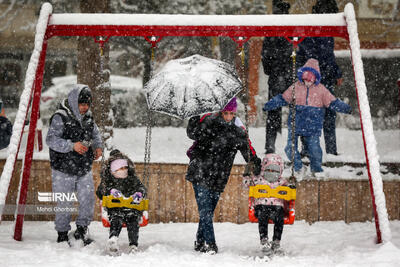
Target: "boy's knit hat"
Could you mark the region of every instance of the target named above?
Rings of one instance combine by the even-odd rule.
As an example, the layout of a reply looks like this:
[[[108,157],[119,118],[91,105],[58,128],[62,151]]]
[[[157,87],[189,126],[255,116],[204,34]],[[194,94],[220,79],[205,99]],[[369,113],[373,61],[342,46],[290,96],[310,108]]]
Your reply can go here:
[[[92,101],[92,97],[90,89],[88,87],[84,87],[80,92],[79,96],[78,97],[78,103],[80,104],[85,103],[90,105]]]
[[[110,165],[110,168],[111,172],[114,172],[123,167],[127,167],[128,166],[128,162],[127,159],[117,159],[113,161],[112,161]]]
[[[236,112],[237,110],[237,104],[236,97],[234,97],[234,99],[233,97],[227,105],[226,105],[222,111],[223,113],[223,111],[227,111]]]

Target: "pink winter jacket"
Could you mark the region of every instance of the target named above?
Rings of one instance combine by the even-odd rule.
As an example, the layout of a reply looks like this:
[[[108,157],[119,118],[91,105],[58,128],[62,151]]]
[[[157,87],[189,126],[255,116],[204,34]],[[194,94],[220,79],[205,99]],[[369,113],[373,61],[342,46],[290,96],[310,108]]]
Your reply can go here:
[[[262,165],[260,174],[256,176],[252,175],[253,176],[247,176],[243,177],[243,186],[248,189],[252,185],[267,185],[273,189],[279,186],[284,186],[288,185],[287,180],[282,177],[283,167],[283,161],[279,155],[275,154],[267,154],[262,161]],[[281,168],[280,176],[276,182],[268,182],[263,176],[266,167],[271,164],[279,164]],[[284,206],[285,200],[271,197],[269,198],[256,198],[253,205],[265,205]]]
[[[329,107],[332,101],[336,100],[336,97],[330,93],[326,87],[320,83],[318,78],[320,74],[320,70],[318,62],[316,59],[309,59],[306,63],[300,70],[301,73],[306,70],[310,70],[316,74],[317,78],[317,82],[315,83],[307,89],[306,85],[300,79],[294,84],[296,101],[296,105],[308,106],[321,108],[322,107]],[[283,98],[289,103],[292,102],[292,90],[293,84],[282,94]]]

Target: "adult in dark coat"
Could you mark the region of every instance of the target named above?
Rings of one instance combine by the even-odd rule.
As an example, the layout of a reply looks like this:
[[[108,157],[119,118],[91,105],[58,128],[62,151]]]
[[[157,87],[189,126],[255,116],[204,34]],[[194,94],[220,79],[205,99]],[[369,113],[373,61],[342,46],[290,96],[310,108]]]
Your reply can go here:
[[[3,104],[0,99],[1,106],[0,109],[0,149],[3,149],[8,147],[12,133],[12,124],[9,119],[5,116],[4,107],[3,109],[2,104]]]
[[[255,151],[250,144],[240,119],[235,116],[237,106],[235,97],[224,109],[224,110],[215,114],[208,114],[201,117],[197,116],[190,118],[187,130],[187,134],[189,138],[195,140],[195,144],[191,152],[191,158],[187,172],[186,179],[192,183],[195,194],[200,219],[196,237],[195,250],[213,254],[217,253],[218,249],[215,240],[213,225],[213,219],[214,211],[219,199],[220,195],[223,191],[228,181],[233,164],[235,156],[239,149],[247,163],[251,161],[255,164],[254,173],[260,173],[261,161],[257,156]]]
[[[100,133],[90,111],[92,97],[90,89],[87,85],[77,84],[69,93],[67,98],[60,103],[58,109],[50,119],[50,124],[46,139],[46,143],[49,147],[50,159],[50,164],[52,171],[52,185],[53,193],[70,194],[76,194],[79,204],[79,212],[75,222],[77,228],[73,235],[76,240],[80,239],[86,245],[93,241],[89,236],[88,231],[88,227],[93,219],[95,201],[92,168],[93,161],[101,157],[102,153],[102,142]],[[57,199],[57,209],[61,210],[55,214],[55,228],[58,233],[57,242],[69,242],[68,232],[71,228],[70,223],[72,218],[70,212],[60,212],[66,210],[72,209],[73,202]]]
[[[311,58],[317,59],[319,62],[321,73],[321,82],[334,96],[335,94],[334,89],[335,85],[339,86],[343,83],[342,73],[336,62],[334,52],[334,37],[306,37],[299,45],[299,50],[297,54],[297,62],[299,67],[304,65],[307,60]],[[336,132],[336,112],[330,109],[326,109],[323,128],[325,143],[325,149],[327,154],[337,155]],[[316,14],[327,13],[338,13],[338,8],[335,0],[318,0],[312,9],[312,13]],[[306,153],[304,150],[302,154]]]
[[[268,98],[269,100],[282,93],[293,83],[292,76],[292,71],[293,65],[291,56],[293,49],[291,43],[283,37],[265,37],[263,43],[261,54],[261,56],[264,72],[268,77]],[[275,110],[268,111],[266,122],[266,137],[265,146],[266,154],[273,153],[275,152],[275,145],[277,133],[281,132],[282,116],[282,109],[279,108]],[[273,2],[273,14],[289,14],[290,4],[279,0]]]

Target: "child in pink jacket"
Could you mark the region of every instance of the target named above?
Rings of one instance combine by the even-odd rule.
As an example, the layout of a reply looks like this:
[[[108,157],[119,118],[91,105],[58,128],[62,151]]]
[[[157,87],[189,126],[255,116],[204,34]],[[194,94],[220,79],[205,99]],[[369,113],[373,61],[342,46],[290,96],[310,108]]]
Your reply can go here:
[[[279,252],[280,248],[280,242],[283,230],[284,222],[284,201],[285,200],[271,197],[269,198],[255,198],[254,202],[255,208],[255,216],[257,217],[259,225],[259,230],[261,246],[262,251],[266,253]],[[262,162],[260,175],[254,176],[245,176],[243,180],[243,185],[247,188],[254,185],[267,185],[273,189],[279,186],[284,186],[289,184],[282,176],[284,165],[282,158],[277,154],[266,154]],[[272,242],[269,242],[268,237],[268,221],[271,219],[274,223],[274,232]]]
[[[320,83],[321,75],[318,60],[311,58],[306,62],[304,66],[298,69],[297,75],[299,79],[282,94],[276,96],[270,100],[264,105],[263,110],[268,111],[287,105],[293,101],[292,93],[293,89],[295,93],[295,132],[294,145],[295,149],[294,153],[294,167],[295,171],[301,173],[302,166],[301,157],[297,148],[298,137],[302,137],[310,162],[310,167],[312,174],[318,173],[323,171],[322,166],[322,150],[320,146],[320,138],[323,125],[326,108],[339,112],[351,114],[351,107],[334,96],[329,91],[325,86]],[[290,160],[292,157],[292,134],[291,119],[293,115],[291,109],[288,121],[288,140],[285,152]]]

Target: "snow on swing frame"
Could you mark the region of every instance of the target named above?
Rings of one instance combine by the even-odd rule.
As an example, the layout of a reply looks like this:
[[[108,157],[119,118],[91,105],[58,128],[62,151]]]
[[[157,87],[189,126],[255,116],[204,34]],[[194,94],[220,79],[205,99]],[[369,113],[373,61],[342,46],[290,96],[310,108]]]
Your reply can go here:
[[[22,230],[33,152],[35,132],[37,125],[45,59],[48,39],[54,36],[103,36],[107,37],[116,36],[143,36],[153,47],[165,36],[224,36],[231,37],[240,47],[251,37],[279,36],[290,37],[312,37],[319,36],[340,37],[349,40],[355,81],[355,86],[360,114],[361,127],[376,228],[376,243],[389,242],[391,237],[379,161],[373,129],[361,55],[354,7],[350,2],[346,5],[343,13],[329,14],[271,15],[179,15],[143,14],[52,14],[52,6],[48,2],[42,5],[36,29],[34,48],[26,74],[25,82],[13,128],[13,133],[8,150],[8,156],[0,180],[0,218],[3,213],[6,197],[20,147],[25,120],[31,106],[28,140],[23,163],[23,168],[18,195],[14,233],[14,240],[22,241]],[[148,39],[155,35],[156,39]]]

